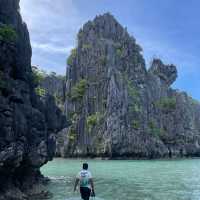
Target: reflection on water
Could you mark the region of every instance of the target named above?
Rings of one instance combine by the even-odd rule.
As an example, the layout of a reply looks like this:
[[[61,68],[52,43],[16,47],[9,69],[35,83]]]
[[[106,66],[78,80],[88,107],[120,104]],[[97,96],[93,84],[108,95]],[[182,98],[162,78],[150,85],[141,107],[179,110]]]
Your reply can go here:
[[[92,199],[99,200],[200,200],[200,159],[189,159],[187,160],[172,160],[170,161],[166,160],[144,161],[112,161],[88,160],[89,167],[94,177],[97,197]],[[48,189],[54,194],[53,200],[80,200],[78,191],[74,193],[73,188],[74,178],[80,169],[82,164],[86,160],[84,160],[55,159],[54,161],[50,162],[42,168],[43,174],[51,179],[51,183],[48,185]]]

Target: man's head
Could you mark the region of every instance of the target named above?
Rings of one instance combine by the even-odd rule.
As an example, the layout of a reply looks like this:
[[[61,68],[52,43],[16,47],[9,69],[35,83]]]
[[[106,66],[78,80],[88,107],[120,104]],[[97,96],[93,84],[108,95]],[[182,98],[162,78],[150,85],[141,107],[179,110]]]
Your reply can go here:
[[[83,169],[86,170],[88,169],[88,164],[87,163],[83,163]]]

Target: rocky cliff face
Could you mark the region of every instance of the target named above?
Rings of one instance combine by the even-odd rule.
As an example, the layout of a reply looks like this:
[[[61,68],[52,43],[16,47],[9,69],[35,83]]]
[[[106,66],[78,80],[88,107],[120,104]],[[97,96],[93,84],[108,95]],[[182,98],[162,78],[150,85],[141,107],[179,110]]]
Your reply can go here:
[[[112,158],[117,157],[132,157],[136,158],[143,157],[150,158],[180,156],[200,156],[200,104],[194,100],[185,93],[171,89],[170,86],[177,78],[177,68],[173,65],[165,65],[158,59],[154,60],[149,70],[146,69],[144,58],[141,53],[142,49],[121,25],[109,14],[104,14],[85,24],[78,34],[78,44],[77,48],[73,49],[68,61],[66,92],[66,100],[65,105],[66,115],[71,118],[71,126],[59,135],[57,142],[57,154],[65,157],[74,156],[103,156]]]
[[[45,89],[46,93],[48,93],[50,95],[55,97],[55,100],[58,107],[63,111],[64,111],[65,94],[66,86],[66,79],[65,77],[60,75],[56,75],[56,74],[52,72],[52,73],[48,75],[41,81],[39,85],[40,87]]]
[[[44,179],[40,173],[39,168],[54,156],[55,144],[55,133],[64,127],[66,118],[61,115],[61,111],[56,106],[53,97],[48,95],[42,98],[37,97],[34,90],[33,75],[31,69],[31,49],[28,31],[26,25],[22,20],[19,11],[19,0],[0,0],[0,200],[27,199],[30,197],[34,198],[38,195],[46,196],[47,194],[41,184]]]

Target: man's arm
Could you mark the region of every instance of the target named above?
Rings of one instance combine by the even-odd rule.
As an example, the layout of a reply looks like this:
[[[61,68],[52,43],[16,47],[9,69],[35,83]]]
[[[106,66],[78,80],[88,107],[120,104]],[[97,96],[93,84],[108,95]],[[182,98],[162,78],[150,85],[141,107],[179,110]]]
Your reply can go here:
[[[90,178],[90,183],[93,195],[94,193],[95,195],[94,190],[94,183],[92,178]]]
[[[76,178],[74,186],[74,191],[75,193],[78,183],[79,183],[79,179],[77,178]]]

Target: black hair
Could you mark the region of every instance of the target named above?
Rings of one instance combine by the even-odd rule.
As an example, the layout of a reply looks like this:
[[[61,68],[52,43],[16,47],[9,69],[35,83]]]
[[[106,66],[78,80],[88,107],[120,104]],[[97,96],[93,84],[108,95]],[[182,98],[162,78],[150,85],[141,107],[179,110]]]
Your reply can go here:
[[[83,163],[83,169],[86,170],[88,169],[88,164],[87,163]]]

